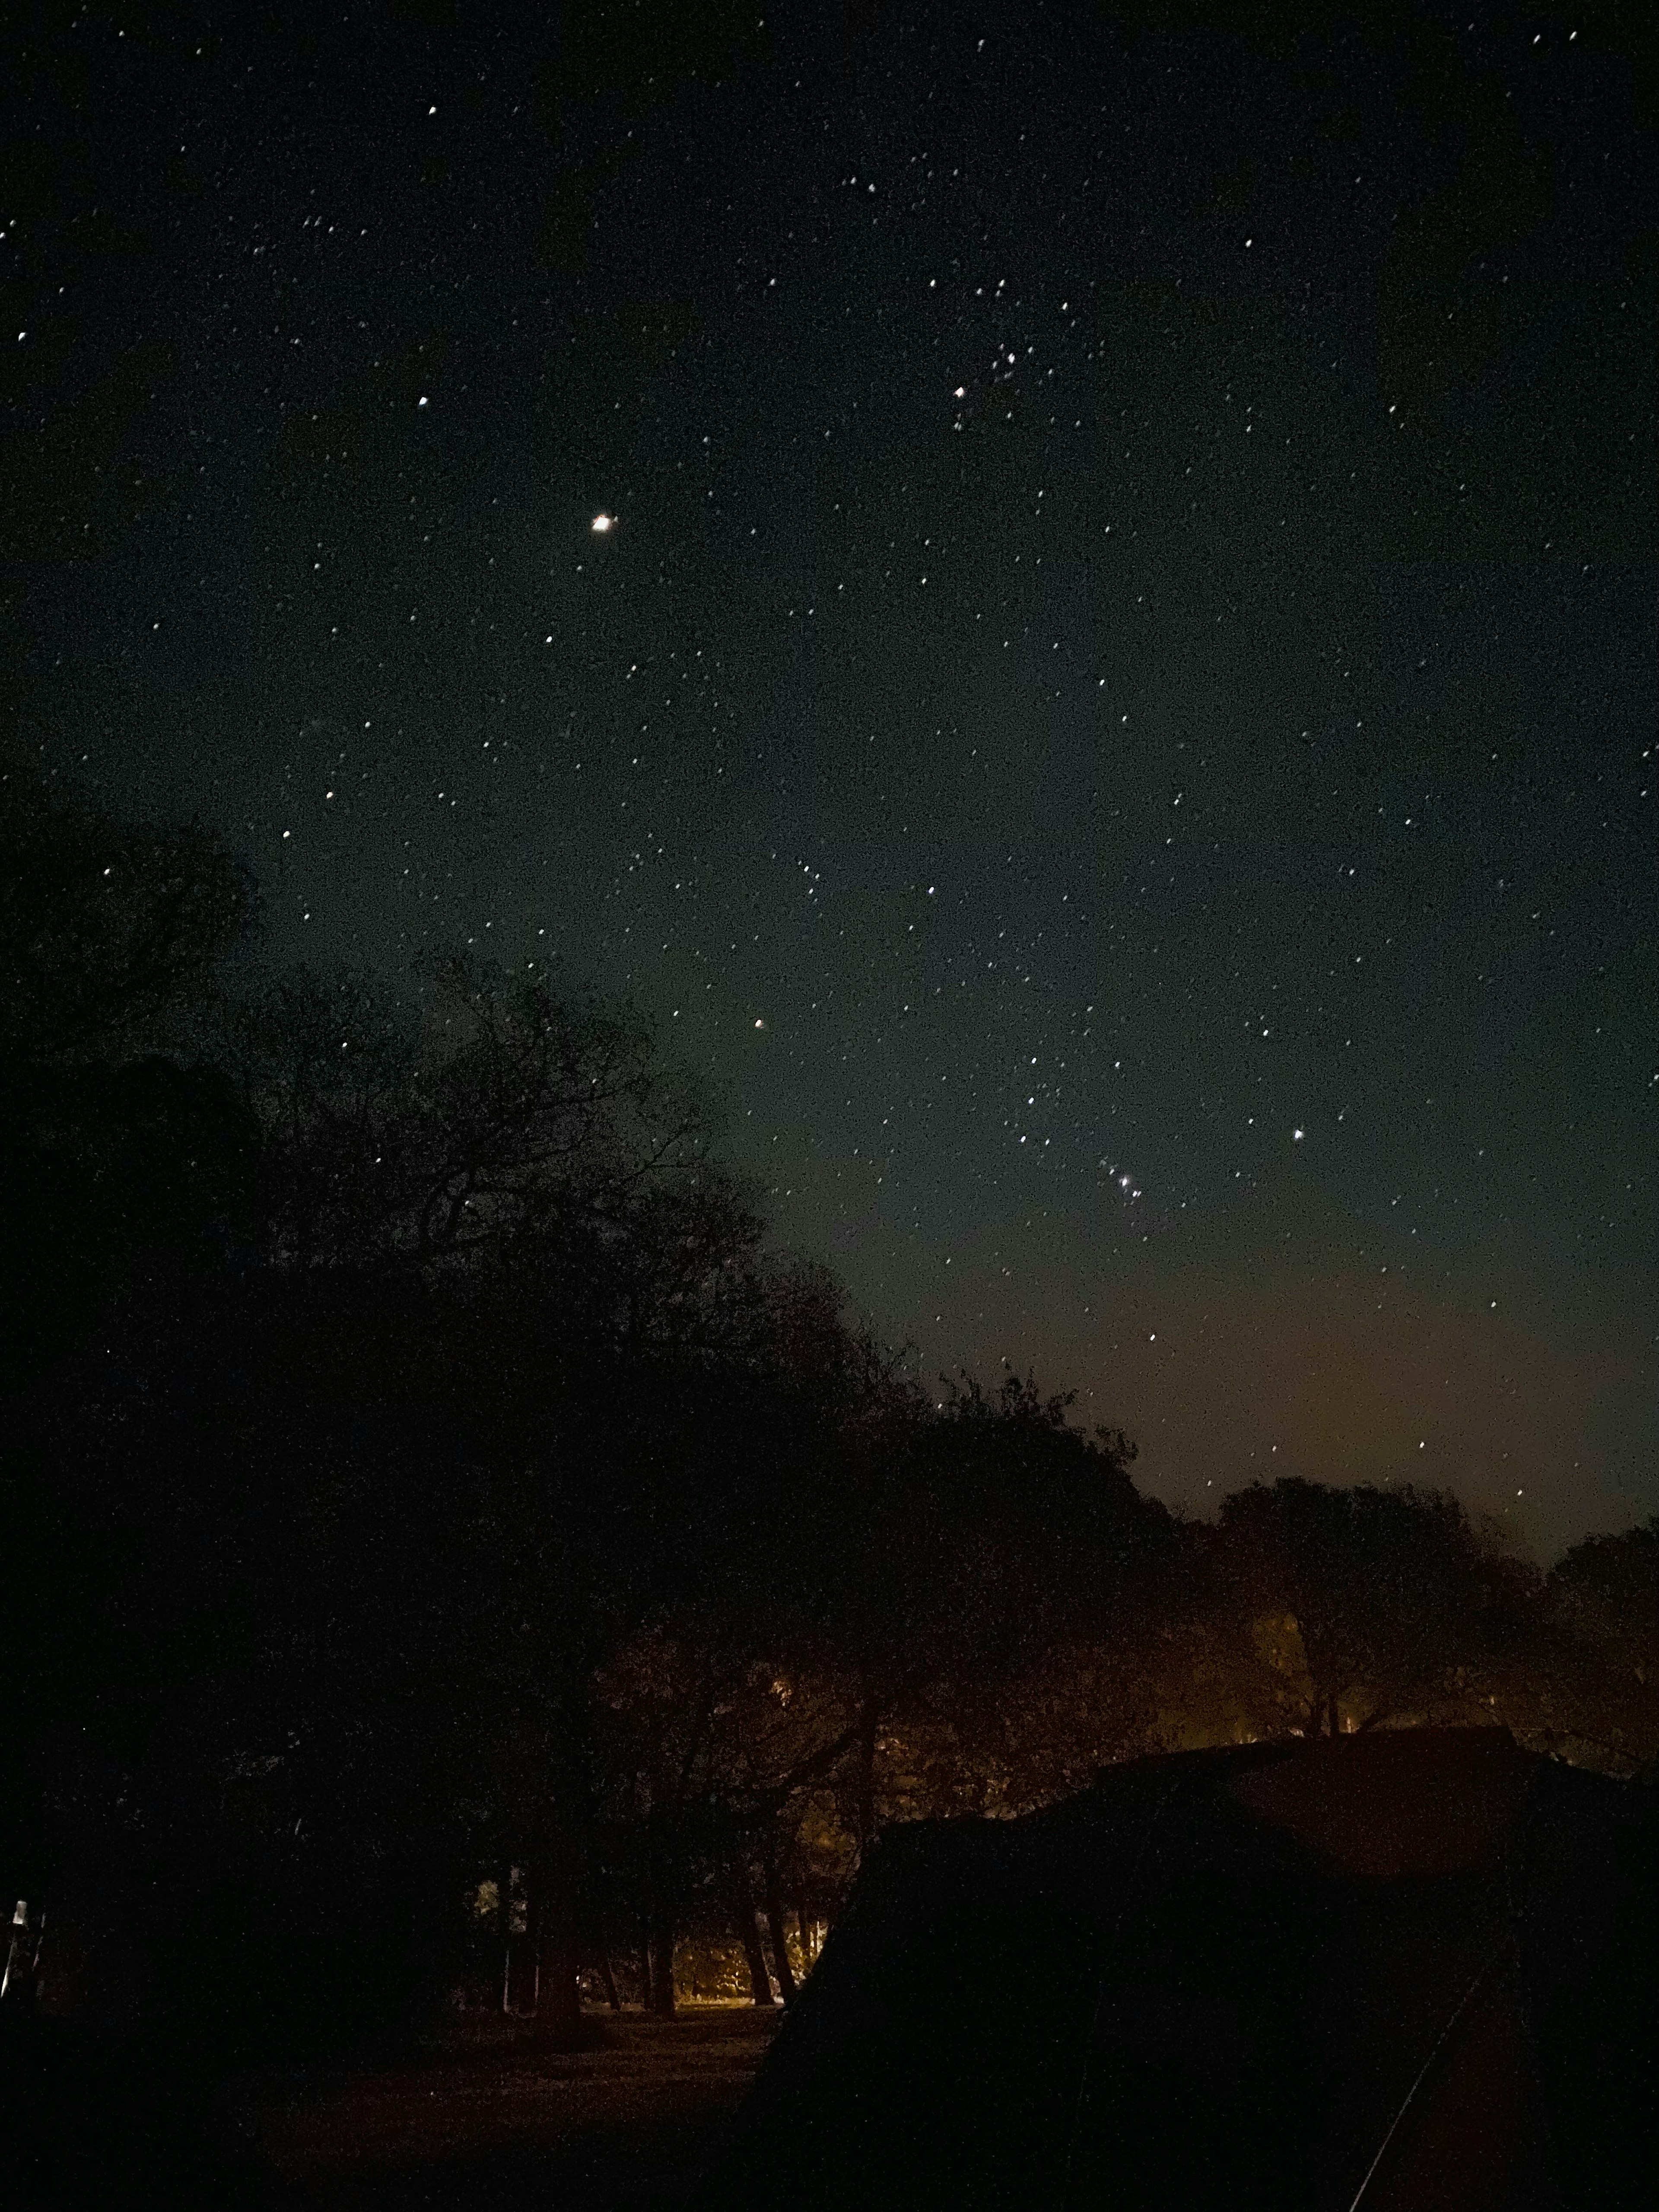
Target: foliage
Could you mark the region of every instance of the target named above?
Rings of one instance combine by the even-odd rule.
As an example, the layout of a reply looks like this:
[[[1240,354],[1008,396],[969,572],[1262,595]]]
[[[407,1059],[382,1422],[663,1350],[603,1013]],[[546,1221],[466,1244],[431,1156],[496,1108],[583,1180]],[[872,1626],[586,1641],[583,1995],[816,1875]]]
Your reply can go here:
[[[705,1134],[696,1102],[655,1064],[648,1036],[635,1022],[585,1002],[562,1000],[545,985],[455,960],[434,975],[424,1006],[357,975],[325,977],[301,969],[275,976],[231,1012],[227,1044],[242,1089],[264,1133],[264,1212],[271,1261],[284,1267],[434,1267],[466,1263],[510,1243],[564,1250],[574,1239],[596,1256],[620,1241],[672,1178],[702,1162]]]
[[[1548,1577],[1547,1592],[1558,1662],[1535,1692],[1534,1703],[1546,1705],[1549,1747],[1621,1772],[1659,1760],[1659,1516],[1623,1533],[1589,1537],[1566,1553]]]
[[[1419,1488],[1334,1487],[1294,1479],[1236,1492],[1223,1501],[1214,1551],[1215,1586],[1237,1652],[1253,1654],[1264,1717],[1316,1735],[1413,1718],[1443,1717],[1463,1704],[1469,1666],[1511,1646],[1524,1634],[1527,1591],[1522,1571],[1481,1541],[1452,1495]]]
[[[258,902],[250,872],[193,830],[119,823],[14,759],[0,759],[0,1058],[48,1066],[89,1060],[120,1061],[177,1042],[213,983],[222,960],[253,925]]]

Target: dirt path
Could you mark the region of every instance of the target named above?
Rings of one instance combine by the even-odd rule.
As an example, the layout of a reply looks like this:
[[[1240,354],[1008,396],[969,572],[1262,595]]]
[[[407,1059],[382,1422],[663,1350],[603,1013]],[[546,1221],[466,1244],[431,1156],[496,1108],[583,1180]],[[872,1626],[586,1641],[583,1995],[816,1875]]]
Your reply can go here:
[[[681,2203],[756,2070],[777,2018],[746,2007],[697,2007],[665,2024],[634,2013],[602,2020],[603,2045],[573,2056],[540,2053],[526,2045],[442,2051],[384,2069],[265,2077],[250,2087],[244,2102],[280,2180],[283,2212],[398,2212],[427,2207],[456,2212],[535,2206],[553,2212],[665,2212]]]

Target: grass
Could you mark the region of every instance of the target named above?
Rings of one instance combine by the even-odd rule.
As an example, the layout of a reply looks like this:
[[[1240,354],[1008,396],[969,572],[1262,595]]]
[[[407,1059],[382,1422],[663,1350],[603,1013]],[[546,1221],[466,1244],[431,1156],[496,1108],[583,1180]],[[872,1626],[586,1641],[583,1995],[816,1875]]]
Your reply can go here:
[[[243,2085],[241,2106],[277,2176],[276,2202],[283,2212],[395,2212],[442,2206],[452,2212],[537,2203],[553,2212],[661,2212],[683,2202],[752,2078],[779,2015],[744,2005],[690,2005],[672,2022],[635,2012],[592,2016],[594,2046],[574,2054],[545,2052],[525,2039],[428,2047],[415,2057],[374,2066],[265,2071]]]

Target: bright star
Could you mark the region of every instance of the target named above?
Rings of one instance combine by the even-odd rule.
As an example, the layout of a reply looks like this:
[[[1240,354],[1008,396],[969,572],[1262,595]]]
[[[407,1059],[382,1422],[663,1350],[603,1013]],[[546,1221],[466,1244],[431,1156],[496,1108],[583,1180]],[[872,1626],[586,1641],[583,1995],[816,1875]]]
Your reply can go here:
[[[614,519],[607,514],[602,513],[594,517],[591,527],[593,532],[603,533],[610,532],[614,527]]]

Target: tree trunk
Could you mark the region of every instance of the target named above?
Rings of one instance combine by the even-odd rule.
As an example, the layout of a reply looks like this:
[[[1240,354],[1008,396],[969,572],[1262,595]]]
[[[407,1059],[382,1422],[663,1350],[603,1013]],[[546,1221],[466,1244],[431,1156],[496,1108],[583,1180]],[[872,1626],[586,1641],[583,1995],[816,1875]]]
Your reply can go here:
[[[804,1970],[809,1972],[815,1961],[813,1945],[813,1923],[809,1912],[805,1884],[802,1881],[796,1885],[795,1908],[800,1954]]]
[[[580,1856],[568,1833],[551,1828],[538,1838],[532,1852],[529,1874],[530,1918],[536,1968],[535,2033],[538,2039],[562,2051],[578,2048],[580,2033],[580,1960],[578,1893],[580,1871]]]
[[[497,1905],[493,1925],[501,1948],[501,1966],[500,1996],[500,2009],[505,2016],[510,2010],[512,1948],[511,1907],[511,1869],[503,1864],[496,1875]]]
[[[677,2011],[674,1973],[675,1929],[670,1915],[660,1910],[653,1913],[650,1932],[651,1973],[651,2009],[658,2017],[672,2018]]]
[[[786,1914],[777,1853],[775,1845],[768,1848],[765,1862],[765,1892],[766,1914],[781,2000],[787,2006],[793,2002],[799,1991],[788,1952]]]
[[[732,1879],[734,1915],[748,1966],[753,2000],[757,2007],[771,2007],[775,2001],[759,1931],[748,1867],[741,1854],[733,1863]]]
[[[598,1961],[608,2005],[614,2013],[620,2013],[623,2007],[608,1948],[602,1947],[598,1954]]]
[[[503,1959],[501,1998],[501,2012],[507,2016],[520,2009],[528,1948],[527,1903],[520,1886],[526,1870],[516,1865],[503,1865],[499,1876],[500,1915],[499,1923]]]

